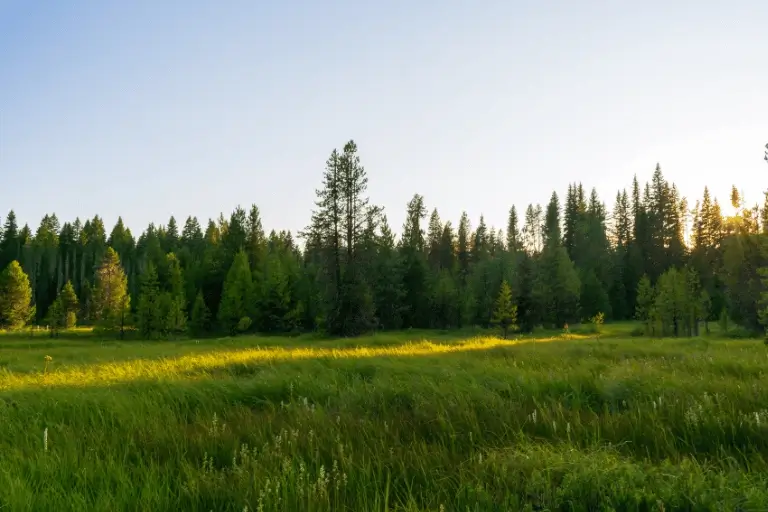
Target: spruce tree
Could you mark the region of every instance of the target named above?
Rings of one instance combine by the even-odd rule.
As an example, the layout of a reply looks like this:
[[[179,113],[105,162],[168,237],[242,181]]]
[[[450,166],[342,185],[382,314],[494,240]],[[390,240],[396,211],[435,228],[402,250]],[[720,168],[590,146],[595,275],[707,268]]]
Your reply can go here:
[[[252,278],[247,255],[244,250],[239,250],[227,274],[223,289],[221,302],[218,314],[218,319],[223,329],[230,334],[238,333],[238,325],[242,325],[241,320],[245,318],[249,319],[248,324],[253,320],[248,316],[253,292]]]
[[[471,227],[469,218],[466,212],[462,212],[460,219],[457,235],[457,255],[459,276],[462,286],[466,281],[468,274],[469,276],[470,254],[470,245]]]
[[[147,267],[141,278],[141,283],[139,299],[137,307],[137,314],[138,328],[142,337],[150,339],[159,336],[164,327],[163,314],[161,310],[160,295],[157,272],[154,265],[150,262]]]
[[[521,234],[519,228],[519,223],[517,211],[514,205],[509,209],[506,237],[506,247],[509,252],[516,253],[522,250],[523,246]]]
[[[161,299],[165,306],[162,310],[164,316],[163,323],[163,329],[166,334],[177,334],[182,332],[186,329],[187,319],[187,302],[185,292],[186,287],[182,268],[179,260],[173,252],[166,255],[167,267],[167,288],[162,294],[168,296]]]
[[[385,215],[380,222],[380,233],[378,239],[378,254],[374,267],[373,296],[380,326],[385,329],[400,329],[403,324],[403,303],[405,296],[403,272],[403,267],[400,263],[400,258],[395,246],[395,238]]]
[[[65,320],[62,311],[62,305],[61,300],[57,297],[51,304],[48,309],[44,320],[50,332],[50,336],[53,338],[58,336],[60,330],[64,328],[64,324]]]
[[[635,318],[645,324],[646,334],[652,334],[652,320],[654,313],[653,311],[655,298],[654,295],[654,290],[647,275],[643,275],[638,284],[636,306]]]
[[[517,305],[513,304],[511,290],[507,282],[503,280],[496,302],[492,318],[492,323],[501,327],[503,332],[504,339],[507,338],[509,328],[517,323]]]
[[[17,219],[14,211],[12,209],[6,216],[4,225],[2,231],[2,236],[0,242],[0,269],[4,269],[14,260],[21,261],[21,249]]]
[[[118,329],[122,339],[130,312],[130,297],[127,290],[127,278],[121,265],[118,254],[109,246],[105,252],[96,273],[92,302],[92,319],[101,327],[108,330]]]
[[[14,330],[25,326],[35,316],[35,309],[32,305],[32,291],[28,277],[17,260],[13,260],[0,275],[0,325],[4,328]]]
[[[64,328],[70,329],[76,326],[77,322],[77,313],[79,309],[79,302],[71,281],[67,281],[65,285],[60,292],[58,298],[61,307],[62,321]]]
[[[265,277],[261,303],[262,329],[267,332],[289,332],[295,330],[298,326],[300,312],[294,302],[289,281],[279,254],[272,252],[267,258],[267,273]]]
[[[459,321],[459,292],[449,270],[442,270],[434,277],[435,283],[432,288],[431,307],[432,318],[434,322],[433,327],[445,329],[458,325]]]
[[[433,272],[437,272],[440,268],[440,264],[441,256],[440,252],[441,246],[441,240],[443,228],[437,209],[435,208],[432,212],[428,225],[426,245],[428,263]]]
[[[210,312],[205,302],[202,291],[199,291],[193,304],[190,319],[190,327],[192,334],[199,336],[207,333],[210,329]]]
[[[430,319],[429,310],[429,294],[428,263],[426,257],[425,236],[421,221],[426,217],[426,210],[423,197],[416,193],[408,204],[400,250],[402,267],[401,272],[405,294],[403,301],[403,319],[405,327],[428,328]]]

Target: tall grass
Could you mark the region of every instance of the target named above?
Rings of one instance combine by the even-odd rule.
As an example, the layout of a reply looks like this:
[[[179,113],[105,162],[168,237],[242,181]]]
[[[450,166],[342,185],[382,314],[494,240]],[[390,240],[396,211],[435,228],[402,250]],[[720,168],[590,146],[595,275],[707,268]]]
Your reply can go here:
[[[765,510],[768,502],[768,348],[759,342],[715,339],[663,340],[612,337],[595,340],[582,336],[503,341],[495,338],[456,339],[449,334],[407,333],[352,340],[243,338],[195,342],[103,344],[80,340],[36,346],[20,339],[3,338],[0,357],[7,361],[0,383],[0,504],[10,510],[345,510],[356,511],[411,510]],[[53,358],[44,374],[45,355]]]

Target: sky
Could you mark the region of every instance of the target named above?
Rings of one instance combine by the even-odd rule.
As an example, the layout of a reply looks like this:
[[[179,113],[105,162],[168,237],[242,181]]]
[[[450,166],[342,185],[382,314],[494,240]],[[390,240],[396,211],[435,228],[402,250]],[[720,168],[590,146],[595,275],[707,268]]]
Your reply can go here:
[[[180,222],[192,213],[203,223],[239,206],[259,205],[265,228],[297,230],[307,225],[327,157],[353,138],[368,174],[370,201],[383,206],[394,229],[400,232],[408,200],[417,192],[455,226],[463,210],[476,226],[480,215],[497,228],[505,228],[509,207],[546,202],[554,190],[563,198],[569,182],[595,187],[610,210],[618,189],[630,186],[633,175],[648,181],[657,162],[693,205],[706,186],[726,204],[732,183],[754,204],[768,186],[768,168],[762,157],[768,134],[768,1],[621,2],[604,0],[392,0],[385,2],[338,0],[106,1],[0,0],[0,218],[11,208],[34,230],[44,214],[56,212],[61,222],[101,214],[109,230],[120,215],[137,236],[151,222],[164,225],[172,214]]]

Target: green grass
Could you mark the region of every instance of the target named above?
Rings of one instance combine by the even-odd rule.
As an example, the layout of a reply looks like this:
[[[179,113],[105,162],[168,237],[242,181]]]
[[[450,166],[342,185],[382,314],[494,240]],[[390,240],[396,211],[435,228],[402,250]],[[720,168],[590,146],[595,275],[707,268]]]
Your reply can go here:
[[[106,342],[80,335],[54,340],[39,337],[0,335],[0,506],[9,510],[59,511],[108,510],[347,510],[351,511],[606,510],[765,510],[768,505],[768,347],[758,340],[733,340],[714,337],[653,340],[628,336],[633,325],[607,326],[601,339],[575,333],[566,339],[553,332],[507,341],[474,333],[405,332],[344,340],[250,337],[164,342]]]

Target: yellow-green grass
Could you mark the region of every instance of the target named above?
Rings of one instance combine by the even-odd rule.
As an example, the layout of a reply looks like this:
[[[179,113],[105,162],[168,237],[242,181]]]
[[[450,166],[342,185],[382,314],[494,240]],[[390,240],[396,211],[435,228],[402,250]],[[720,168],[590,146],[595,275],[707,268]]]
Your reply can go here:
[[[405,332],[342,340],[250,337],[166,342],[109,342],[88,338],[47,339],[0,335],[0,506],[10,510],[351,510],[765,510],[768,506],[768,348],[757,340],[734,341],[710,337],[685,340],[629,338],[619,326],[598,339],[585,335],[528,337],[510,340],[453,333]]]

